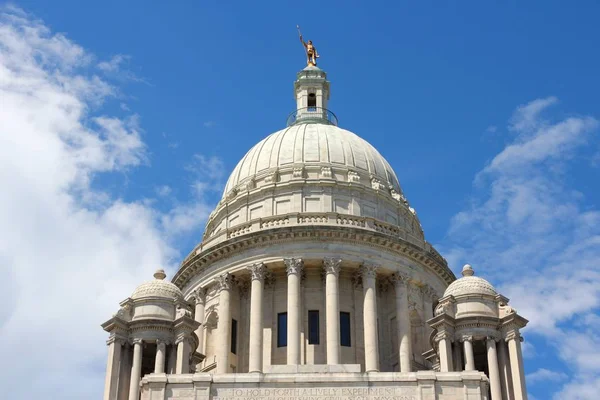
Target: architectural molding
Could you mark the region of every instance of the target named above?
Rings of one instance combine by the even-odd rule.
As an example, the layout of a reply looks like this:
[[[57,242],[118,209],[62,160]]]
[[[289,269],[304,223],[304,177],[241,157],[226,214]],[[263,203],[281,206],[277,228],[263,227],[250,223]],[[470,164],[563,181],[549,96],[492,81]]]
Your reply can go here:
[[[325,274],[334,274],[338,278],[341,267],[341,264],[342,260],[338,258],[328,257],[329,258],[324,258],[323,263],[323,268],[325,272]]]
[[[251,265],[247,267],[251,274],[251,280],[257,280],[264,281],[265,276],[266,272],[266,267],[264,263],[260,262]]]
[[[303,268],[303,260],[300,258],[285,258],[284,263],[286,267],[286,272],[288,276],[293,274],[301,277],[302,276]]]
[[[377,275],[377,271],[380,267],[381,266],[375,264],[369,263],[363,263],[360,268],[361,274],[364,282],[365,279],[370,279],[368,278],[376,279]]]
[[[225,290],[231,290],[233,281],[234,279],[232,275],[228,273],[224,273],[216,277],[217,286],[219,292]]]

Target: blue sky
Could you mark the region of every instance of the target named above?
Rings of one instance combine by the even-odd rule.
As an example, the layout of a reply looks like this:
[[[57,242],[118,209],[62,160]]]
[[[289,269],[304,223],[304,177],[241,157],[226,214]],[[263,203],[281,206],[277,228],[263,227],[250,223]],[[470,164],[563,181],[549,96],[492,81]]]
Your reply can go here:
[[[7,192],[0,205],[0,269],[5,277],[0,287],[0,337],[16,360],[14,369],[0,378],[11,398],[27,398],[53,387],[64,399],[97,398],[102,390],[105,360],[104,335],[98,325],[116,311],[118,302],[160,265],[173,273],[179,262],[201,238],[204,220],[218,200],[229,172],[252,145],[283,126],[294,105],[292,85],[296,72],[304,66],[304,54],[294,26],[300,23],[305,37],[314,40],[332,85],[330,108],[337,114],[341,126],[360,135],[378,148],[396,171],[405,194],[418,213],[428,241],[436,245],[456,272],[466,261],[496,285],[531,323],[524,333],[529,392],[534,399],[595,399],[600,388],[600,315],[600,211],[598,123],[600,57],[597,53],[599,4],[583,0],[570,7],[564,2],[463,2],[455,4],[436,2],[265,2],[141,2],[23,1],[0,7],[0,182]],[[46,361],[62,349],[67,354],[59,367]],[[66,388],[61,379],[74,373],[78,383]],[[31,369],[31,360],[40,358],[38,368]],[[42,346],[40,335],[55,345]]]

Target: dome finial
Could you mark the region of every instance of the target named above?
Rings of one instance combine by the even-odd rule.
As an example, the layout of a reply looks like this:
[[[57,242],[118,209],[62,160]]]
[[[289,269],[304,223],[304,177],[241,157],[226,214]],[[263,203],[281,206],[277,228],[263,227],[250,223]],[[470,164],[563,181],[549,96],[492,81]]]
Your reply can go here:
[[[155,279],[160,280],[164,280],[166,277],[166,275],[163,269],[158,269],[153,275]]]
[[[472,276],[474,275],[474,271],[471,265],[469,264],[465,264],[462,270],[462,276],[466,277],[467,276]]]

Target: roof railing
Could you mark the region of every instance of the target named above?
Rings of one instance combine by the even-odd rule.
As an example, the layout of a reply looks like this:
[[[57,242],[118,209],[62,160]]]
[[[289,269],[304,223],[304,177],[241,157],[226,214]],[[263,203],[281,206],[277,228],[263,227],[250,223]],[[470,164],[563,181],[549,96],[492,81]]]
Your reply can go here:
[[[304,107],[296,110],[289,115],[287,119],[287,126],[290,126],[302,123],[322,123],[331,125],[338,126],[338,119],[334,113],[325,108],[319,107]]]

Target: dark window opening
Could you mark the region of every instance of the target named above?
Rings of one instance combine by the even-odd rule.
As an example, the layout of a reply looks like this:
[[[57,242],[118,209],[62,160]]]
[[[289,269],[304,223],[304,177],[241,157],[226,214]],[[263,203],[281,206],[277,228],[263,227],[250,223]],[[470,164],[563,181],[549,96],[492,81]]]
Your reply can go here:
[[[308,107],[309,111],[316,111],[316,96],[314,93],[310,93],[308,96]]]
[[[236,354],[237,350],[237,332],[238,328],[237,324],[237,320],[233,319],[232,318],[231,333],[231,353]]]
[[[309,334],[308,343],[311,344],[316,345],[320,344],[319,329],[319,310],[308,310],[308,326]]]
[[[341,346],[351,347],[351,330],[350,317],[350,313],[346,312],[340,312],[340,342]]]
[[[287,312],[283,313],[278,313],[277,318],[277,347],[287,347]]]

